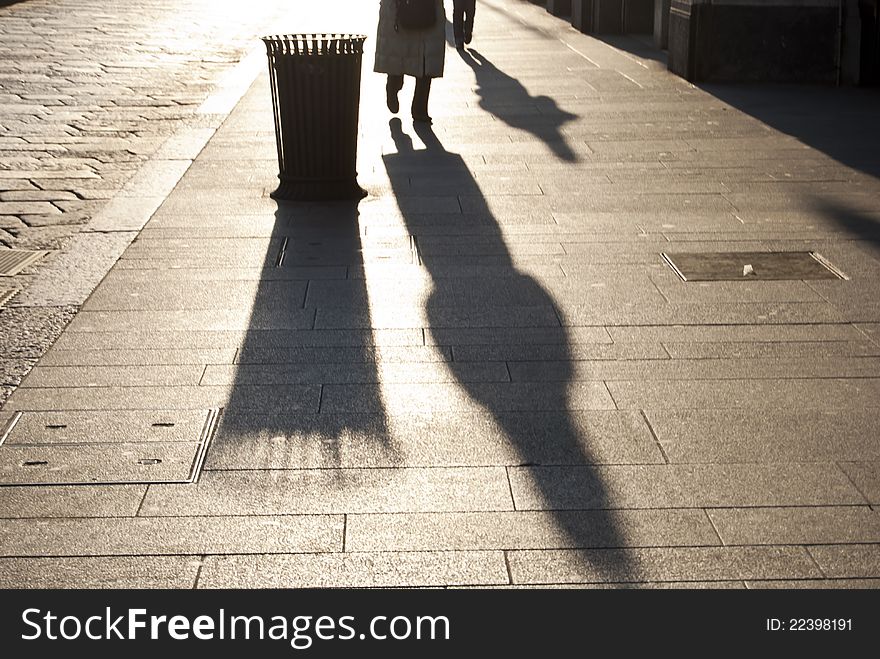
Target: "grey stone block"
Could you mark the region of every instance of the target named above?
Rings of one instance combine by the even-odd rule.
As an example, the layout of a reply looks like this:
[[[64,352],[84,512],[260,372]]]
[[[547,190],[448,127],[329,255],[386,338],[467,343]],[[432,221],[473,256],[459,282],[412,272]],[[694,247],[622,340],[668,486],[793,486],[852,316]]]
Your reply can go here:
[[[476,411],[485,407],[497,412],[564,410],[588,410],[615,409],[615,405],[603,383],[572,383],[565,392],[537,384],[525,383],[468,383],[464,391],[461,385],[447,384],[421,384],[417,386],[391,384],[380,387],[364,385],[325,385],[321,401],[321,411],[325,413],[344,412],[381,412],[380,406],[391,413],[400,413],[414,409],[436,412],[449,411]]]
[[[784,590],[799,589],[807,589],[811,590],[822,589],[843,589],[847,590],[858,589],[869,589],[874,590],[880,587],[880,579],[804,579],[800,580],[754,581],[747,581],[746,586],[750,589],[780,589]]]
[[[768,281],[756,282],[686,282],[680,281],[667,283],[656,281],[657,286],[666,299],[672,302],[703,303],[713,302],[720,303],[762,302],[820,302],[825,299],[803,281],[791,282]]]
[[[136,332],[152,327],[162,331],[175,330],[235,330],[310,329],[314,326],[315,309],[287,308],[264,308],[253,313],[249,307],[230,309],[200,310],[114,311],[81,311],[68,327],[70,332]]]
[[[625,550],[580,550],[513,551],[507,554],[514,584],[545,584],[620,581],[642,582],[665,581],[689,581],[814,578],[822,576],[803,547],[705,547],[701,548],[652,548]]]
[[[252,588],[403,587],[423,587],[457,585],[484,585],[508,583],[503,552],[419,552],[415,553],[347,553],[249,557],[208,557],[200,575],[199,588]]]
[[[776,325],[751,324],[728,326],[633,326],[609,327],[608,331],[614,342],[682,343],[723,342],[777,342],[864,341],[863,337],[856,328],[848,324],[809,324]]]
[[[0,487],[0,518],[11,518],[100,517],[129,517],[135,515],[146,492],[146,485],[115,485],[111,486],[93,486],[86,488],[75,486],[33,487]]]
[[[622,409],[684,409],[688,408],[721,409],[743,408],[756,409],[783,408],[800,408],[804,400],[813,401],[814,408],[823,410],[846,409],[856,410],[876,407],[880,402],[880,380],[864,378],[856,379],[827,379],[705,380],[697,382],[659,381],[648,383],[633,381],[608,383],[609,389],[618,407]]]
[[[542,413],[417,413],[407,411],[398,415],[330,414],[291,416],[258,416],[226,414],[220,424],[207,459],[207,469],[365,468],[406,466],[410,467],[545,464],[658,464],[664,460],[640,414],[601,411]]]
[[[41,367],[75,367],[106,366],[121,367],[136,366],[232,364],[237,352],[235,348],[207,349],[169,349],[153,350],[149,349],[105,350],[70,350],[52,349],[44,355],[40,362]]]
[[[509,470],[512,490],[517,510],[620,508],[708,507],[824,505],[861,505],[867,502],[834,464],[793,464],[765,465],[740,464],[734,465],[694,465],[571,467],[516,467]]]
[[[30,520],[9,520],[0,522],[0,553],[4,556],[35,557],[46,556],[75,556],[215,554],[258,554],[304,552],[329,552],[342,550],[343,517],[303,516],[199,517]]]
[[[282,410],[317,412],[320,396],[320,387],[316,385],[291,385],[282,387],[274,386],[212,387],[208,386],[184,387],[109,387],[44,389],[26,388],[17,390],[6,403],[15,409],[25,411],[78,410],[186,410],[224,407],[233,411],[248,410],[270,412]]]
[[[201,365],[150,365],[143,366],[39,366],[32,370],[20,386],[38,388],[91,387],[123,387],[132,385],[141,386],[177,386],[198,385],[205,367]]]
[[[157,329],[153,331],[141,330],[122,333],[106,331],[62,334],[53,347],[59,350],[114,350],[129,349],[133,350],[204,349],[219,349],[245,347],[249,349],[264,348],[356,346],[420,346],[424,344],[422,328],[402,329],[344,330],[269,330],[263,329],[206,331],[202,329],[177,330]]]
[[[534,549],[584,547],[613,547],[622,541],[627,547],[650,546],[680,546],[719,545],[720,541],[702,511],[666,510],[662,511],[621,511],[613,516],[619,528],[613,529],[607,526],[607,514],[587,511],[405,514],[377,515],[352,515],[347,518],[346,547],[348,551],[413,551],[448,550]]]
[[[646,415],[667,457],[672,463],[815,462],[880,459],[880,448],[876,441],[880,426],[877,415],[868,410],[824,411],[799,409],[787,410],[766,410],[756,415],[753,409],[731,410],[648,410]]]
[[[712,342],[692,343],[670,342],[662,344],[673,359],[741,359],[758,360],[762,359],[779,360],[798,360],[810,357],[825,360],[836,357],[844,358],[851,357],[873,357],[880,356],[880,346],[869,342],[841,341],[779,341],[775,342]]]
[[[833,358],[832,359],[796,360],[762,359],[752,360],[705,359],[689,360],[667,359],[612,361],[550,361],[508,362],[512,381],[526,382],[531,381],[650,380],[775,379],[792,377],[803,378],[852,378],[880,376],[880,361],[872,358],[857,358],[853,359]]]
[[[457,365],[454,372],[441,362],[399,363],[382,363],[375,364],[364,363],[346,364],[324,364],[268,365],[209,366],[205,368],[201,383],[205,385],[242,385],[307,384],[349,384],[372,383],[392,384],[405,383],[482,382],[510,382],[505,362],[473,362]]]
[[[502,467],[481,468],[427,469],[380,469],[204,472],[196,485],[185,486],[151,486],[140,512],[142,516],[211,515],[220,513],[230,515],[268,514],[336,514],[340,513],[511,510],[512,506],[506,475]]]
[[[486,328],[438,328],[432,326],[426,334],[426,341],[430,344],[442,346],[452,345],[457,347],[476,346],[497,346],[499,349],[503,347],[525,345],[538,347],[549,344],[559,344],[564,345],[570,342],[597,344],[609,344],[614,343],[604,327],[583,327],[573,328],[563,331],[558,327]]]
[[[153,588],[174,589],[188,589],[194,587],[201,561],[200,557],[171,556],[161,557],[148,556],[136,557],[44,558],[0,558],[0,587],[20,589],[60,589],[73,588],[96,589],[149,589]]]
[[[235,360],[236,364],[317,364],[330,365],[381,364],[426,364],[450,361],[452,357],[450,348],[416,345],[363,345],[357,346],[341,345],[333,347],[321,346],[312,346],[285,348],[272,348],[253,346],[249,342],[238,351]],[[369,336],[361,338],[366,343]]]
[[[676,303],[647,305],[628,303],[598,307],[591,305],[575,305],[564,308],[564,321],[571,325],[723,325],[766,324],[799,324],[810,323],[823,324],[848,322],[848,318],[831,304],[823,303],[710,303],[700,304]]]
[[[424,312],[421,307],[402,307],[389,303],[370,307],[369,312],[340,308],[318,308],[314,323],[315,329],[363,329],[373,327],[379,329],[399,329],[429,327],[448,328],[482,328],[559,327],[559,319],[553,306],[514,307],[488,307],[476,308],[465,306],[436,307]],[[315,314],[315,309],[301,310],[306,314]]]
[[[843,543],[880,543],[880,515],[869,507],[839,507],[725,509],[717,509],[707,511],[725,545],[813,545]]]
[[[303,307],[308,282],[300,281],[226,281],[153,282],[143,283],[128,282],[117,284],[105,281],[83,306],[85,311],[132,311],[209,310],[245,308],[250,306],[256,309],[271,307],[276,313],[280,310],[297,310]]]
[[[823,576],[830,578],[845,578],[849,579],[874,578],[880,573],[880,545],[876,544],[854,545],[847,545],[839,544],[809,547],[809,551],[823,572]]]
[[[509,360],[513,362],[521,362],[517,368],[524,369],[529,367],[523,362],[534,362],[539,364],[545,360],[555,361],[570,360],[588,360],[592,364],[596,360],[615,361],[615,366],[626,363],[626,360],[668,360],[668,354],[660,344],[629,343],[611,344],[582,344],[548,343],[550,344],[474,345],[453,345],[452,350],[455,362],[459,363],[473,361],[496,360]]]

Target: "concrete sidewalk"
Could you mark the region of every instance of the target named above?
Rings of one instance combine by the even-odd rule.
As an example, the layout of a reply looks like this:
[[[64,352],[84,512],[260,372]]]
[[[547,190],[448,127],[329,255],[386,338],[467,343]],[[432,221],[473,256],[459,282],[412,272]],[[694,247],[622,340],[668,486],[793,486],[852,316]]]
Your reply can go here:
[[[51,349],[0,410],[9,430],[0,450],[0,587],[211,587],[621,585],[707,587],[877,587],[880,567],[880,322],[880,162],[875,93],[849,90],[735,86],[699,89],[667,73],[657,54],[635,39],[598,40],[578,33],[540,7],[515,0],[480,1],[472,50],[461,55],[448,48],[446,74],[432,90],[433,130],[411,126],[408,81],[397,120],[385,110],[383,80],[364,57],[359,179],[371,194],[359,204],[277,204],[269,198],[277,171],[269,89],[263,75],[245,95]],[[683,282],[660,253],[816,251],[849,278]],[[373,42],[376,8],[359,19]]]

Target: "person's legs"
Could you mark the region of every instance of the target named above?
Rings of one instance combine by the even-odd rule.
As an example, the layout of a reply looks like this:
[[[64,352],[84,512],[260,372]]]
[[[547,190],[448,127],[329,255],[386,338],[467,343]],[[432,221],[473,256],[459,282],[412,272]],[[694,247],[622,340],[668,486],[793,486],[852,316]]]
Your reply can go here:
[[[403,85],[404,79],[403,75],[396,75],[388,74],[386,85],[386,102],[389,110],[395,115],[399,110],[398,94]]]
[[[463,46],[465,37],[464,22],[464,16],[466,5],[469,4],[469,0],[453,0],[453,31],[456,48],[461,49]]]
[[[422,77],[416,79],[415,89],[411,109],[413,120],[428,123],[433,122],[428,114],[428,100],[430,91],[431,81],[431,77]]]
[[[465,44],[471,43],[473,31],[476,0],[456,0],[464,5],[463,10],[465,14],[463,25],[463,39]]]

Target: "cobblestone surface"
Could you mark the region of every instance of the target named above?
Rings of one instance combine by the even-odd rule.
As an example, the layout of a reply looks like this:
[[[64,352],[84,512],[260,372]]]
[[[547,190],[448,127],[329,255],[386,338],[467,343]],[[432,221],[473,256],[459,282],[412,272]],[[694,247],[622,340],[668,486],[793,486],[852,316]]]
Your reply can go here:
[[[0,3],[0,248],[64,250],[73,236],[82,230],[168,138],[184,127],[201,127],[212,118],[196,111],[218,82],[292,6],[280,0],[240,3],[199,0],[29,0],[15,3]],[[76,310],[63,306],[37,312],[31,305],[16,310],[0,308],[0,336],[4,336],[0,372],[0,405],[60,332]],[[0,277],[0,288],[26,290],[51,257],[13,277]],[[26,343],[11,346],[16,337]]]
[[[240,60],[270,17],[284,9],[284,2],[220,3],[207,0],[139,0],[135,2],[71,0],[35,0],[0,8],[0,242],[3,246],[33,249],[54,249],[108,201],[159,146],[182,125],[198,126],[201,119],[194,112],[224,72]]]

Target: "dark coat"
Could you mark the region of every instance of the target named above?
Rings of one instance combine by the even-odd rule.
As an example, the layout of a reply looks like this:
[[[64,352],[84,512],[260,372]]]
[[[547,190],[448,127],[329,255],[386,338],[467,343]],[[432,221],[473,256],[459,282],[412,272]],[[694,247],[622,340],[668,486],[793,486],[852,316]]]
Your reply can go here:
[[[416,77],[439,77],[443,76],[445,57],[445,12],[442,0],[435,0],[437,7],[437,19],[434,26],[425,30],[413,31],[402,28],[395,32],[394,26],[396,21],[396,0],[381,0],[376,42],[376,53],[374,69],[377,72],[398,75],[408,75]]]

